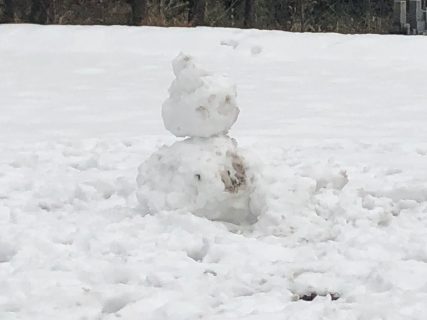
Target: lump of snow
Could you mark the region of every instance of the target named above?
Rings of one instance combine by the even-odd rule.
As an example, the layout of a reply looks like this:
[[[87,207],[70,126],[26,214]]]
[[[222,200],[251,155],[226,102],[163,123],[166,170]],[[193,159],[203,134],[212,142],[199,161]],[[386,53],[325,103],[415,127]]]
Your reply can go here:
[[[338,190],[342,190],[349,182],[347,171],[340,168],[336,166],[330,166],[324,167],[318,166],[308,167],[303,169],[302,176],[311,178],[316,180],[316,189],[317,191],[323,188],[330,188]]]
[[[215,135],[227,133],[237,119],[239,112],[236,102],[236,86],[223,76],[213,75],[197,67],[194,63],[192,57],[181,53],[173,62],[173,69],[176,77],[169,90],[169,97],[164,103],[162,109],[162,115],[165,127],[173,134],[178,137],[210,137]]]
[[[219,220],[238,224],[253,223],[256,219],[249,206],[251,189],[251,182],[243,159],[240,155],[235,141],[227,136],[220,136],[211,138],[189,138],[183,141],[177,142],[170,146],[165,146],[156,152],[139,167],[138,184],[138,199],[143,208],[152,213],[164,210],[177,210],[181,209],[199,216],[205,217],[211,220]]]
[[[130,296],[126,294],[122,294],[108,299],[104,302],[102,310],[102,313],[115,313],[122,309],[130,303],[132,302],[132,300]]]

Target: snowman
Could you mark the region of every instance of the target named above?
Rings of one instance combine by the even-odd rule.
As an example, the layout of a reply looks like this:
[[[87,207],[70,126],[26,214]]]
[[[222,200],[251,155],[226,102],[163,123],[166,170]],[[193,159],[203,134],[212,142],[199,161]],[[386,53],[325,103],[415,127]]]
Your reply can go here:
[[[168,99],[163,103],[162,116],[165,128],[177,137],[183,137],[187,139],[175,143],[170,146],[163,146],[140,165],[137,179],[138,189],[137,195],[140,205],[146,213],[154,214],[161,211],[172,211],[189,212],[208,219],[240,224],[254,223],[257,216],[251,211],[250,198],[253,188],[253,180],[235,140],[226,135],[237,119],[239,111],[236,101],[236,87],[225,77],[212,74],[196,66],[192,57],[182,53],[172,62],[175,78],[170,87]]]

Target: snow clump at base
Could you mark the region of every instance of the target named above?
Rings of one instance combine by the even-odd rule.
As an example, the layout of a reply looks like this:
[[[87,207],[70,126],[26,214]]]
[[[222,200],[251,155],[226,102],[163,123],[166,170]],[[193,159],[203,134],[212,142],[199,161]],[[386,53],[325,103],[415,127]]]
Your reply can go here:
[[[220,136],[209,138],[191,138],[177,142],[170,146],[164,146],[148,158],[139,168],[139,173],[137,178],[138,188],[138,200],[147,213],[153,213],[165,210],[179,210],[183,212],[191,212],[195,215],[205,217],[211,220],[219,220],[239,224],[253,223],[257,220],[250,207],[250,197],[253,187],[252,179],[245,166],[244,161],[240,155],[235,141],[227,136]]]
[[[236,89],[234,84],[224,76],[214,75],[197,67],[194,63],[192,57],[181,53],[175,59],[172,64],[174,73],[176,77],[169,90],[169,97],[164,103],[162,109],[162,115],[165,127],[169,131],[177,137],[209,137],[220,134],[226,134],[237,119],[239,112],[236,101]]]

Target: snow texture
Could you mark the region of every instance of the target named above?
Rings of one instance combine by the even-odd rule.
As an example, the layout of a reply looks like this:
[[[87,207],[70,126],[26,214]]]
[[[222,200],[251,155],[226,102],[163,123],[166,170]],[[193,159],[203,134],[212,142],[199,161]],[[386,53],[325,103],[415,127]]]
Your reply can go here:
[[[195,214],[213,220],[218,220],[240,224],[255,222],[256,215],[250,208],[250,197],[253,187],[253,183],[243,158],[239,153],[236,142],[227,136],[220,136],[208,138],[191,138],[175,143],[171,146],[165,146],[153,154],[139,168],[138,181],[138,198],[144,211],[148,213],[154,213],[164,210],[178,210]]]
[[[181,53],[173,62],[173,70],[176,78],[173,82],[169,90],[169,98],[164,102],[162,110],[162,115],[165,126],[171,133],[178,137],[209,137],[220,134],[226,134],[237,119],[239,112],[236,101],[236,89],[234,84],[229,81],[226,77],[212,74],[205,71],[196,66],[192,57]]]
[[[427,93],[420,84],[425,83],[427,42],[425,37],[319,34],[297,34],[274,31],[200,28],[87,27],[0,25],[0,320],[74,320],[78,319],[211,320],[322,320],[424,320],[427,313]],[[257,223],[239,226],[194,215],[186,210],[164,209],[152,215],[142,212],[135,194],[141,195],[135,181],[139,165],[147,160],[155,171],[159,165],[152,153],[168,155],[173,148],[199,148],[178,141],[165,130],[158,112],[171,81],[170,62],[181,51],[189,52],[210,70],[230,75],[238,87],[241,115],[229,133],[239,141],[238,151],[257,187],[251,191],[250,206],[258,216]],[[232,143],[222,141],[218,149],[234,149]],[[231,166],[227,155],[216,162]],[[202,148],[203,160],[214,156]],[[209,166],[204,160],[195,169]],[[186,175],[181,181],[188,188]],[[223,181],[215,179],[217,189]]]

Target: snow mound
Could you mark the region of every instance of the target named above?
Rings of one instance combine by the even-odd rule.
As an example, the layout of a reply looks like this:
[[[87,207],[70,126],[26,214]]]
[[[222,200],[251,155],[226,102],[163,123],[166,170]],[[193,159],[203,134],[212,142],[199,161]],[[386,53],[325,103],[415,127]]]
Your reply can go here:
[[[224,76],[214,75],[197,67],[194,63],[192,57],[181,53],[173,62],[173,69],[176,79],[173,81],[169,90],[169,98],[164,102],[162,110],[162,115],[165,127],[173,134],[178,137],[210,137],[219,134],[225,134],[236,121],[239,113],[239,109],[236,102],[236,89],[234,84]]]
[[[147,212],[153,213],[165,210],[183,210],[213,220],[219,220],[239,224],[255,222],[256,218],[250,208],[250,196],[252,189],[252,182],[241,155],[234,140],[226,136],[208,138],[191,138],[163,147],[153,154],[140,166],[137,181],[139,189],[137,194],[139,202]]]

